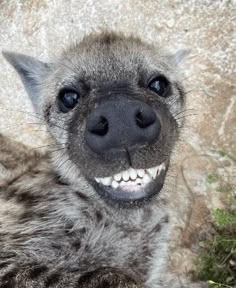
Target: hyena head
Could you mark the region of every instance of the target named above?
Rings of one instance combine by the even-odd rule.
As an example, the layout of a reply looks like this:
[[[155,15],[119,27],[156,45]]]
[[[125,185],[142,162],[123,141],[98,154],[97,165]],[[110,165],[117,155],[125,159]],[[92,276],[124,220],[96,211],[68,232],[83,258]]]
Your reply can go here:
[[[41,114],[47,124],[49,131],[55,140],[58,148],[56,165],[60,166],[60,173],[74,181],[83,177],[83,187],[86,183],[88,193],[92,193],[110,204],[132,207],[145,203],[161,192],[166,176],[172,151],[179,134],[179,130],[182,123],[178,121],[176,116],[183,110],[184,102],[184,95],[182,86],[178,80],[177,73],[177,64],[183,57],[185,53],[180,51],[174,55],[163,54],[158,48],[143,42],[140,39],[113,33],[101,33],[87,36],[79,43],[72,46],[68,49],[55,61],[47,64],[28,56],[4,51],[4,56],[17,70],[33,103],[37,113]]]

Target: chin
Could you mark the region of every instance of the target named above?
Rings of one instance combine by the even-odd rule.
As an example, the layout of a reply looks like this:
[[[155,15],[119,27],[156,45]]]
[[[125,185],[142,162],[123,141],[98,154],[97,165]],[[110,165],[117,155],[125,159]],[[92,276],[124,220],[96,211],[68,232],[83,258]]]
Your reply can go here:
[[[136,207],[142,205],[150,201],[161,192],[164,184],[169,162],[166,161],[157,166],[143,169],[138,169],[130,168],[126,170],[111,176],[103,178],[96,178],[90,181],[95,190],[103,199],[111,204],[118,204],[119,206],[132,207]]]

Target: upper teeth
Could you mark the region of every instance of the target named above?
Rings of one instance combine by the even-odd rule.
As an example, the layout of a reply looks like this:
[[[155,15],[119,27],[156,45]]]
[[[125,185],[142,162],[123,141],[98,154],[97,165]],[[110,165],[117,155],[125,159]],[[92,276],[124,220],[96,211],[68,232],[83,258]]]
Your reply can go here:
[[[165,170],[165,163],[162,163],[161,165],[147,169],[136,169],[130,168],[127,170],[121,172],[109,177],[101,178],[95,178],[96,182],[101,183],[105,186],[111,186],[116,189],[120,186],[129,186],[146,184],[150,182],[151,182],[151,180],[156,178],[156,176],[160,174],[162,170]]]

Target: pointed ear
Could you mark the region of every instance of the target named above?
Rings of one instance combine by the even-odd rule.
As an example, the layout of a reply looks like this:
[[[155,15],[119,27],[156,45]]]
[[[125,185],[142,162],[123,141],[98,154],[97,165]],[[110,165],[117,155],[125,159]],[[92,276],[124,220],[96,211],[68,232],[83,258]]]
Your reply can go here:
[[[37,108],[39,100],[40,86],[45,78],[47,74],[49,69],[49,65],[38,60],[32,57],[17,53],[5,51],[2,52],[3,55],[9,63],[13,66],[20,76],[26,90],[33,104]]]
[[[168,57],[172,64],[177,65],[184,61],[187,58],[191,51],[190,49],[183,49],[179,50],[175,53],[171,55],[168,56]]]

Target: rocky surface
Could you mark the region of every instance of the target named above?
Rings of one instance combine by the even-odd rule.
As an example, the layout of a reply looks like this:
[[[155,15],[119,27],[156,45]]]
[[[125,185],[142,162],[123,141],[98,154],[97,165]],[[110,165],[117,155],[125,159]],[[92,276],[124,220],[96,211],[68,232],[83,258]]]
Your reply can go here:
[[[197,241],[207,235],[207,224],[211,209],[225,206],[227,189],[235,194],[236,120],[236,89],[235,85],[236,69],[236,2],[213,0],[204,1],[138,0],[87,0],[56,1],[42,0],[0,0],[0,49],[12,50],[36,56],[46,61],[61,51],[69,42],[81,39],[86,32],[97,31],[104,28],[139,35],[145,40],[156,43],[172,51],[182,48],[191,48],[191,53],[189,57],[181,67],[182,79],[187,91],[188,105],[186,113],[186,126],[178,152],[180,160],[178,170],[176,198],[174,205],[174,228],[170,257],[174,269],[181,273],[190,273],[194,266],[194,259],[198,250]],[[0,131],[13,138],[30,145],[38,147],[45,144],[47,137],[44,126],[39,124],[39,119],[32,116],[33,111],[24,91],[21,82],[6,61],[0,55]]]

